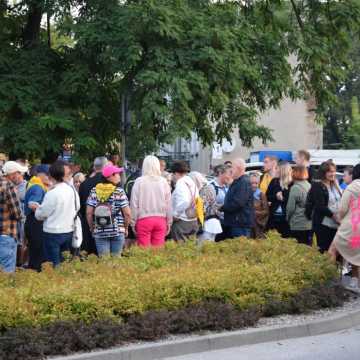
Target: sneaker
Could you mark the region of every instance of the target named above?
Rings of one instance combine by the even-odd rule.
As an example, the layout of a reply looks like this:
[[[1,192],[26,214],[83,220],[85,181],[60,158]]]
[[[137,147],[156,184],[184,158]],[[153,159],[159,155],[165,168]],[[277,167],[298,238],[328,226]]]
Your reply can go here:
[[[350,291],[360,295],[359,280],[357,277],[352,277],[349,282],[348,285],[345,286],[345,290],[346,289]]]
[[[352,276],[352,272],[351,265],[347,264],[345,264],[344,266],[343,264],[342,271],[342,275],[345,276]]]

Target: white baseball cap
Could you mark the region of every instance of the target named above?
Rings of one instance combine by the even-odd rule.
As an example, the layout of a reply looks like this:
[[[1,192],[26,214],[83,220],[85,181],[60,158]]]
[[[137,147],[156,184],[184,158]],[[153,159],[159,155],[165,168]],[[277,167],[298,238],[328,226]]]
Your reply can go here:
[[[17,162],[13,161],[7,161],[4,165],[2,169],[2,170],[5,175],[9,175],[14,173],[19,172],[23,174],[27,172],[29,167],[23,166]]]

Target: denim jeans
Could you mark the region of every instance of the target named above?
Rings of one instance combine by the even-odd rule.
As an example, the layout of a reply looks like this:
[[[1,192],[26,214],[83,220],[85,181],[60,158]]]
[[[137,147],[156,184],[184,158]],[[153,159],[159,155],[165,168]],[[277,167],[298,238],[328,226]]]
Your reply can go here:
[[[97,249],[98,254],[100,257],[105,255],[120,255],[122,251],[125,241],[125,236],[124,234],[120,234],[120,235],[113,237],[99,238],[101,237],[95,237],[95,241]]]
[[[250,228],[232,227],[231,226],[230,233],[231,238],[244,237],[250,238],[251,234],[251,230]]]
[[[56,267],[63,261],[62,252],[69,251],[71,250],[71,245],[72,241],[73,233],[63,233],[61,234],[49,233],[43,232],[44,248],[44,253],[46,261],[51,262]]]
[[[9,236],[5,235],[0,235],[0,269],[6,272],[10,273],[15,271],[16,267],[17,244],[16,240],[13,238]]]

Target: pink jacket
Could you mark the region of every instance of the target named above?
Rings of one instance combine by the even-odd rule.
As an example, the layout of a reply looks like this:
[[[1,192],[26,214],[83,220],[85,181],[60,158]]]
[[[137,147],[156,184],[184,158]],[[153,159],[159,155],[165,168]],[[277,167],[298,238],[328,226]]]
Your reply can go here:
[[[131,200],[130,204],[132,217],[131,223],[134,227],[137,221],[138,220],[148,217],[165,217],[169,226],[172,222],[171,190],[170,187],[166,179],[160,176],[156,177],[146,176],[142,176],[136,180],[131,193]]]

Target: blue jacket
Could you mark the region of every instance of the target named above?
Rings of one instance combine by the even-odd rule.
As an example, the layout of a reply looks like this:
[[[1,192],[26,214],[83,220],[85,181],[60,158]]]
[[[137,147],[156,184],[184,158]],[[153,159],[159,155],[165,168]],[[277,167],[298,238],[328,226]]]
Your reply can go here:
[[[25,215],[27,216],[32,213],[32,211],[28,206],[29,202],[36,202],[40,204],[42,203],[45,195],[45,191],[38,185],[32,185],[27,191],[25,197],[24,205],[25,209]]]
[[[253,192],[251,186],[248,176],[244,175],[243,176],[235,180],[230,187],[226,195],[225,200],[223,207],[224,215],[224,225],[232,227],[251,228],[254,224]]]

